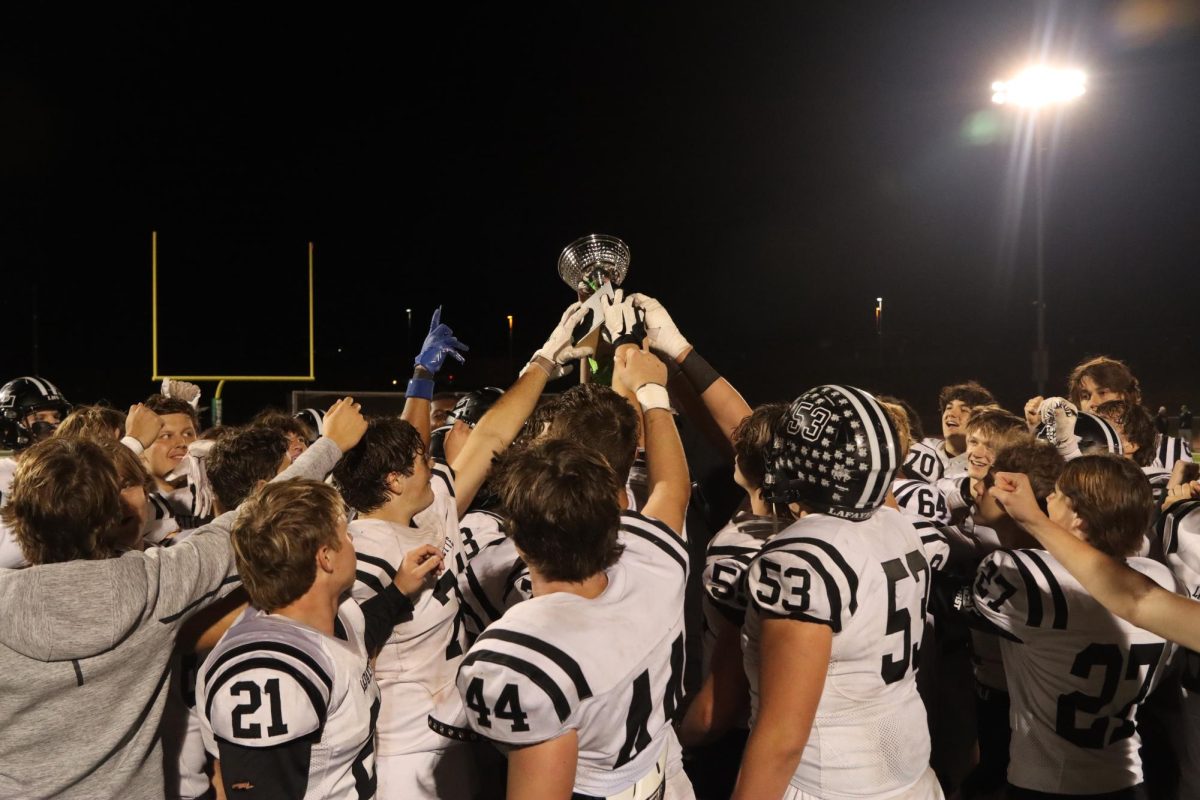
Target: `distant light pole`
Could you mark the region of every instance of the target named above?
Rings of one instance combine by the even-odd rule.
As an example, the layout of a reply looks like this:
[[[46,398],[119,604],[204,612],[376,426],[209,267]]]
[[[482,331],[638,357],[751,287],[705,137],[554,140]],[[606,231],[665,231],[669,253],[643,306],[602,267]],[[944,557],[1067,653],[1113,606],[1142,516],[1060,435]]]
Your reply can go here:
[[[514,368],[513,357],[513,336],[514,316],[510,314],[511,315],[507,315],[508,335],[508,349],[509,371],[512,372]]]
[[[878,336],[882,336],[882,309],[883,297],[876,297],[875,318],[875,322],[876,332]]]
[[[1049,369],[1049,357],[1045,337],[1044,258],[1044,174],[1042,133],[1038,115],[1041,110],[1070,103],[1083,95],[1086,90],[1086,74],[1080,69],[1057,69],[1039,65],[1027,68],[1010,80],[997,80],[992,83],[992,101],[998,105],[1012,105],[1030,113],[1033,131],[1036,192],[1036,239],[1037,343],[1033,358],[1033,369],[1038,395],[1045,395]]]

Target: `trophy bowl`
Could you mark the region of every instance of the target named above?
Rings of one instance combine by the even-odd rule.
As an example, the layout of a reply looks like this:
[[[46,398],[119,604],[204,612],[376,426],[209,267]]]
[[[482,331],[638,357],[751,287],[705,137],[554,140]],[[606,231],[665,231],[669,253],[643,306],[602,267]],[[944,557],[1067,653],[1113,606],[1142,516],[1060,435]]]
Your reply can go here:
[[[565,247],[558,258],[558,273],[565,283],[583,296],[591,296],[606,281],[615,287],[620,286],[628,271],[630,260],[630,251],[627,245],[617,237],[598,234],[590,234],[576,240]]]

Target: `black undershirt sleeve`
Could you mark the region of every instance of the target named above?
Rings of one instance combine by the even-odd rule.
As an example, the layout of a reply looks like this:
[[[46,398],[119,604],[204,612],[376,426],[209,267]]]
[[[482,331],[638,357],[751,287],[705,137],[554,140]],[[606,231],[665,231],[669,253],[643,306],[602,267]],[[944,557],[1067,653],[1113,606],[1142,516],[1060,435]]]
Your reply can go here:
[[[311,760],[311,751],[314,739],[311,735],[304,738],[265,748],[250,748],[217,738],[223,786],[227,797],[251,800],[284,800],[304,797],[307,791]]]
[[[364,616],[365,622],[364,640],[368,651],[373,654],[383,645],[396,625],[413,619],[413,604],[393,583],[389,583],[383,592],[360,604],[360,608]]]

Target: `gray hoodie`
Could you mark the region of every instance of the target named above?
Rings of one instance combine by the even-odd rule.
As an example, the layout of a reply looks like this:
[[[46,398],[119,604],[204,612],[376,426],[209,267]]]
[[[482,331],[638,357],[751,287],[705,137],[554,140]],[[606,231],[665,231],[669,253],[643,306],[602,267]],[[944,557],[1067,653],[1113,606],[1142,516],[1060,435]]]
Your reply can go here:
[[[176,632],[189,615],[229,592],[237,583],[229,535],[237,512],[226,513],[178,544],[101,561],[79,561],[0,571],[0,798],[163,798],[164,782],[159,727],[169,686],[169,670]],[[321,439],[275,480],[325,477],[341,455],[333,441]]]

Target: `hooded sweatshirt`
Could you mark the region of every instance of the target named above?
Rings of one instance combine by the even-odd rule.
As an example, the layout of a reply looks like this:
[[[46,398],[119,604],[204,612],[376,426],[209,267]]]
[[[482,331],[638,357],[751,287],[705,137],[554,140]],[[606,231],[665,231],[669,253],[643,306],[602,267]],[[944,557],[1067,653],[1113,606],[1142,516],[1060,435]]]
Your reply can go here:
[[[76,561],[0,571],[0,798],[162,798],[164,794],[163,760],[159,728],[167,696],[172,651],[178,629],[188,617],[238,586],[230,537],[237,511],[226,513],[178,544],[99,561]],[[321,439],[275,480],[325,477],[341,455],[332,440]]]

